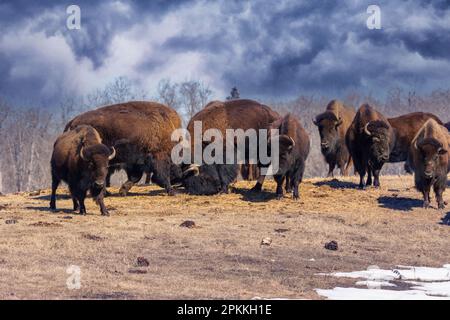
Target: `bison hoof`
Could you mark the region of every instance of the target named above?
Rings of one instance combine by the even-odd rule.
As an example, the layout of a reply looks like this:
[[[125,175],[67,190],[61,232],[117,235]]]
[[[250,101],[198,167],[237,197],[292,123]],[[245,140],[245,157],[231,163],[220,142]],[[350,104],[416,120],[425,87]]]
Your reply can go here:
[[[283,195],[281,194],[277,194],[276,198],[277,200],[281,200],[283,197]]]
[[[427,201],[426,200],[423,204],[423,208],[426,209],[428,209],[430,207],[430,203]]]
[[[300,195],[293,195],[293,200],[297,201],[297,199],[298,201],[300,197],[298,196]]]
[[[176,194],[177,194],[175,190],[171,189],[172,190],[168,190],[167,193],[169,196],[176,196]]]
[[[101,215],[107,217],[105,216],[110,216],[109,212],[107,211],[103,212],[102,211]]]
[[[445,209],[445,204],[443,203],[439,203],[438,205],[438,209]]]

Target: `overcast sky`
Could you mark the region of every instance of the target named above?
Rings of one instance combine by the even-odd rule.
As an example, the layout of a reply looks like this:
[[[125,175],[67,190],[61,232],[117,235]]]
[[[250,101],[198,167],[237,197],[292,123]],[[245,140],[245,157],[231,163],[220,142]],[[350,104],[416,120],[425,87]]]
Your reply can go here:
[[[56,101],[63,95],[83,95],[106,84],[116,77],[125,76],[151,96],[160,78],[170,78],[174,81],[197,79],[209,84],[215,93],[215,98],[224,99],[232,86],[238,86],[242,96],[263,99],[287,99],[302,93],[315,93],[333,97],[341,97],[351,90],[359,90],[381,96],[391,87],[415,88],[419,93],[450,86],[450,1],[439,0],[431,1],[318,1],[281,0],[221,1],[208,0],[176,1],[54,1],[0,0],[0,94],[11,99],[26,98],[32,101]],[[71,4],[77,4],[81,9],[81,30],[68,30],[66,26],[66,8]],[[381,30],[369,30],[365,24],[369,15],[366,11],[369,4],[377,4],[381,9]]]

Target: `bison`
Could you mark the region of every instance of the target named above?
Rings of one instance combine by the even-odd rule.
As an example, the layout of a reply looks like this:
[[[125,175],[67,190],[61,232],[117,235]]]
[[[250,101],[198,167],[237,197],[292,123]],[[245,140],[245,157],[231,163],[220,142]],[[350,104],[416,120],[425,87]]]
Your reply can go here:
[[[236,141],[226,141],[226,129],[242,129],[244,132],[251,128],[256,130],[269,128],[272,123],[280,117],[279,114],[270,109],[269,107],[252,100],[240,99],[238,100],[230,100],[225,102],[217,101],[210,102],[205,108],[192,117],[187,127],[190,136],[194,138],[194,123],[199,120],[202,124],[202,133],[209,129],[215,129],[219,130],[224,138],[224,146],[228,143],[236,146]],[[188,193],[193,194],[214,194],[222,192],[227,194],[229,184],[234,181],[237,177],[240,166],[239,164],[202,164],[199,169],[199,175],[189,177],[183,181],[184,186]],[[203,142],[203,149],[207,147],[208,142]],[[191,145],[195,142],[192,138]]]
[[[433,187],[438,205],[438,209],[444,209],[445,205],[443,198],[443,192],[445,191],[447,183],[447,174],[450,170],[449,149],[450,151],[450,137],[447,129],[433,119],[429,119],[423,126],[417,134],[410,148],[410,165],[414,171],[415,185],[418,191],[423,194],[424,201],[423,208],[428,208],[430,204],[430,193],[431,187]]]
[[[171,160],[171,151],[176,142],[171,142],[171,135],[173,131],[181,127],[181,120],[178,114],[172,109],[160,103],[135,101],[103,107],[95,110],[89,111],[76,117],[67,124],[65,131],[70,130],[82,124],[90,125],[98,131],[105,144],[109,146],[116,146],[117,156],[112,163],[110,170],[125,169],[129,180],[122,185],[120,192],[124,195],[129,191],[132,186],[140,180],[144,172],[153,172],[152,181],[165,189],[170,196],[175,193],[171,183],[171,179],[180,179],[182,174],[181,168],[173,164]]]
[[[353,160],[356,172],[360,174],[360,182],[359,187],[364,188],[365,186],[363,181],[366,173],[369,174],[365,185],[372,185],[372,173],[374,176],[374,186],[379,187],[379,173],[382,167],[389,159],[390,154],[394,147],[395,143],[395,134],[393,129],[389,122],[383,115],[367,104],[363,104],[357,112],[353,121],[346,134],[346,143],[351,156]]]
[[[272,128],[279,129],[279,135],[270,138],[271,141],[278,138],[279,148],[279,171],[273,176],[277,184],[276,194],[278,199],[283,198],[283,183],[286,182],[286,191],[289,192],[293,191],[293,199],[299,199],[299,185],[302,181],[305,168],[305,163],[310,150],[310,138],[298,119],[289,113],[272,125]],[[258,181],[253,190],[257,191],[262,189],[263,175]]]
[[[336,164],[340,170],[341,175],[347,175],[352,162],[350,154],[346,145],[345,138],[346,133],[354,118],[355,114],[354,108],[345,105],[341,102],[333,99],[327,106],[325,112],[317,115],[313,122],[318,128],[321,141],[321,151],[325,159],[329,166],[328,177],[333,176],[333,174]]]
[[[51,159],[52,191],[50,205],[51,210],[56,210],[56,191],[61,181],[65,181],[69,187],[73,202],[73,211],[79,210],[80,214],[86,215],[85,200],[88,189],[99,206],[102,215],[109,215],[103,201],[103,193],[105,181],[108,170],[108,163],[114,158],[116,153],[114,148],[110,148],[103,144],[98,132],[92,126],[81,125],[70,131],[64,133],[58,137],[54,145],[53,153]]]
[[[407,160],[410,148],[412,141],[418,132],[426,122],[430,119],[434,119],[438,124],[443,125],[442,121],[436,116],[434,114],[421,112],[412,113],[393,118],[389,118],[388,120],[390,124],[393,128],[395,133],[395,145],[389,156],[389,162],[393,163],[396,162],[402,162]]]

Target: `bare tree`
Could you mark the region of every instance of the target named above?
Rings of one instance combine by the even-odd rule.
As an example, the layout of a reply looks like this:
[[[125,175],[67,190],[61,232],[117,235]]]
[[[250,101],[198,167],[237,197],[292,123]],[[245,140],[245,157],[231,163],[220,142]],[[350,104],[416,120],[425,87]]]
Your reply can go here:
[[[173,83],[168,79],[163,79],[158,83],[157,90],[157,95],[156,100],[161,103],[166,105],[178,111],[180,107],[180,103],[178,95],[179,84]]]
[[[212,92],[208,86],[199,81],[194,81],[193,80],[189,81],[181,82],[179,90],[181,106],[185,111],[187,117],[191,118],[199,111],[205,106],[212,94]]]

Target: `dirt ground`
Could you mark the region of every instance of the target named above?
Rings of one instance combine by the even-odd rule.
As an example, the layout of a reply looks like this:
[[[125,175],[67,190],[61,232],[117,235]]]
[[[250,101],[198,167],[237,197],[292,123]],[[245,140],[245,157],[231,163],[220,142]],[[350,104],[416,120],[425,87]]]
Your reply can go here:
[[[279,201],[274,198],[275,183],[267,181],[262,194],[252,194],[247,191],[254,183],[238,182],[230,194],[214,196],[190,196],[182,193],[170,198],[158,187],[135,187],[127,198],[113,196],[104,200],[112,216],[102,218],[93,200],[87,200],[88,216],[79,216],[71,211],[71,203],[66,190],[60,189],[56,213],[49,210],[49,191],[5,196],[0,196],[0,299],[194,299],[213,298],[248,299],[256,297],[267,298],[297,298],[320,299],[313,289],[353,285],[353,280],[316,275],[336,271],[363,270],[372,265],[390,269],[398,265],[429,266],[439,267],[450,262],[449,237],[449,211],[439,211],[434,208],[426,210],[422,209],[421,195],[414,190],[412,176],[382,176],[380,189],[356,190],[356,177],[337,180],[311,179],[301,184],[301,200],[293,201],[289,195]],[[68,266],[79,266],[81,273],[81,289],[67,288]],[[324,244],[333,240],[338,243],[338,251],[324,249]],[[195,221],[194,229],[180,226],[186,220]],[[270,245],[260,245],[264,238],[269,238]],[[447,191],[444,198],[450,203],[450,195]]]

